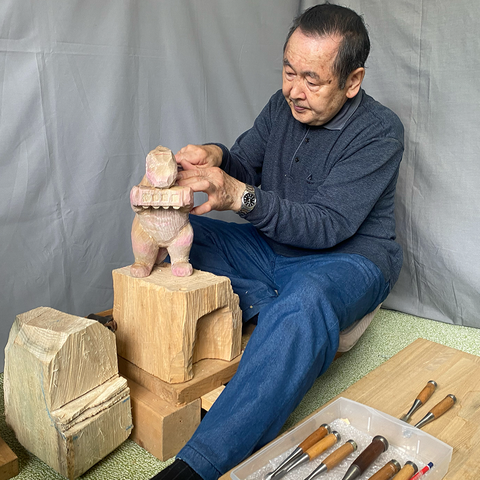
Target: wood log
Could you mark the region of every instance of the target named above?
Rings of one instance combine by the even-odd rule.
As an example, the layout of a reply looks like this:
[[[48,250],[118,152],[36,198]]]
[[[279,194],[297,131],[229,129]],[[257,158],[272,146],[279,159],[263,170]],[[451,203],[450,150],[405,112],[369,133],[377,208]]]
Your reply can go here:
[[[5,368],[4,381],[6,422],[12,428],[21,444],[59,473],[70,479],[75,479],[112,451],[128,437],[132,428],[129,391],[126,380],[118,375],[115,335],[96,321],[63,313],[50,308],[41,307],[17,316],[13,325],[5,351]]]
[[[195,270],[190,277],[179,277],[172,275],[169,264],[163,264],[154,268],[150,276],[143,278],[136,278],[131,275],[129,266],[113,271],[114,296],[113,316],[118,326],[116,334],[118,355],[150,374],[166,382],[173,383],[185,382],[193,378],[193,362],[208,358],[231,360],[240,354],[242,329],[241,312],[238,302],[238,296],[233,293],[229,279],[206,272]]]

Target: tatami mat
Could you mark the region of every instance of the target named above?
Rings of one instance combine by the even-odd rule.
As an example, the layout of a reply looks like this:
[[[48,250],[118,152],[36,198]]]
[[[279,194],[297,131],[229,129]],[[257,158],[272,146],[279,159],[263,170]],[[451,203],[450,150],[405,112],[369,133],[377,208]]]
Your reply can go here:
[[[418,338],[423,338],[480,356],[480,330],[446,324],[382,309],[376,316],[359,342],[352,350],[336,360],[325,374],[319,378],[298,407],[289,418],[284,428],[289,428],[348,387]],[[79,478],[91,480],[147,480],[171,462],[161,462],[129,439],[107,457]],[[20,471],[15,480],[44,480],[64,478],[28,452],[17,442],[12,432],[5,424],[3,409],[3,374],[0,374],[1,402],[0,435],[19,457]]]

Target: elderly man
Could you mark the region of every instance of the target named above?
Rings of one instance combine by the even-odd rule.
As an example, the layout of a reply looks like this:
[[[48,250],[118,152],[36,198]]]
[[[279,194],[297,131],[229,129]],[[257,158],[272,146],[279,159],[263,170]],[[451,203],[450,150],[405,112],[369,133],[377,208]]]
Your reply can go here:
[[[403,127],[396,115],[361,90],[370,43],[363,20],[352,10],[335,5],[325,4],[312,7],[295,20],[284,46],[282,90],[275,93],[255,121],[253,127],[238,138],[231,150],[220,144],[184,147],[175,156],[182,168],[178,183],[208,193],[208,200],[191,211],[198,216],[213,210],[232,210],[249,222],[241,224],[191,216],[195,237],[190,259],[194,267],[230,277],[235,292],[239,295],[244,321],[256,318],[257,326],[249,341],[236,374],[172,465],[157,475],[156,479],[195,479],[214,480],[276,436],[287,418],[317,378],[332,362],[338,346],[339,332],[370,312],[385,299],[398,277],[402,261],[401,248],[395,241],[394,194],[403,148]]]

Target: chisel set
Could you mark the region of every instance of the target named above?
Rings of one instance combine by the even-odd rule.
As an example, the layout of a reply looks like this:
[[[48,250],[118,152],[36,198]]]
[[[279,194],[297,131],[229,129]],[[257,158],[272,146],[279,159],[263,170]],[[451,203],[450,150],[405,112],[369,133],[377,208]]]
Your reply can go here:
[[[275,469],[264,476],[262,480],[278,480],[301,466],[311,462],[325,452],[332,451],[325,459],[302,480],[313,480],[322,475],[328,480],[328,473],[351,455],[358,450],[356,441],[352,438],[342,443],[341,435],[336,431],[332,431],[328,424],[323,424],[296,447],[288,457]],[[353,480],[361,477],[380,455],[388,450],[390,444],[384,435],[376,435],[368,446],[359,453],[349,466],[342,480]],[[411,460],[406,461],[403,466],[395,459],[391,459],[371,476],[367,480],[417,480],[434,467],[432,462],[420,468]],[[450,393],[441,401],[431,408],[429,412],[413,426],[420,429],[420,428],[438,418],[454,406],[457,398]],[[437,386],[436,381],[430,380],[417,397],[409,411],[399,419],[408,423],[415,412],[427,402],[433,394]]]

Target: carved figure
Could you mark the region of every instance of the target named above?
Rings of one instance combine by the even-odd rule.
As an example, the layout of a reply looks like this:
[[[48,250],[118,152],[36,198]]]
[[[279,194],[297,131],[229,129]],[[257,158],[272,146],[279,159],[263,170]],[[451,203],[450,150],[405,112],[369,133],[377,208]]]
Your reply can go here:
[[[172,151],[162,146],[158,146],[146,156],[146,173],[139,185],[133,187],[130,194],[130,199],[132,208],[136,214],[133,222],[131,235],[132,239],[132,245],[135,261],[131,268],[131,274],[135,277],[149,277],[154,264],[161,264],[168,254],[170,255],[172,275],[183,277],[191,275],[194,270],[188,260],[193,238],[193,230],[189,221],[189,212],[193,206],[193,192],[190,187],[175,186],[178,168]]]

